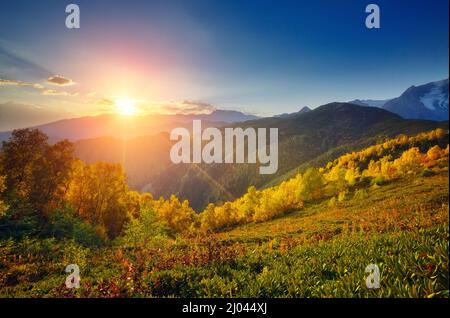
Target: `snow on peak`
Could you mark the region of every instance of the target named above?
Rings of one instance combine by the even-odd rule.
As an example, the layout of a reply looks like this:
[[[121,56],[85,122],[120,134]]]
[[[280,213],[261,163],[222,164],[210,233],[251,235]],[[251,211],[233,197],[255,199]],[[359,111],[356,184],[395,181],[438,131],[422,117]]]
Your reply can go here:
[[[433,83],[435,84],[429,92],[420,97],[420,100],[424,106],[428,109],[433,111],[437,109],[448,109],[448,93],[443,89],[447,81],[446,80]]]

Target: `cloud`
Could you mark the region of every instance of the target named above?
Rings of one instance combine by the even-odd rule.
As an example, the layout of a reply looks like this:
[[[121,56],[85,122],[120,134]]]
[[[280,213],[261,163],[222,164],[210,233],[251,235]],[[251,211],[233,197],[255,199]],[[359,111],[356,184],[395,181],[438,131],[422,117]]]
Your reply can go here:
[[[187,100],[173,101],[155,101],[139,99],[134,99],[134,103],[139,113],[143,115],[148,114],[158,114],[173,115],[177,114],[188,115],[193,115],[210,114],[218,108],[211,104],[200,101]],[[98,94],[90,94],[90,102],[98,106],[100,111],[107,112],[115,112],[116,108],[116,97],[112,96],[102,96]]]
[[[73,97],[79,95],[78,92],[56,91],[58,90],[51,89],[47,89],[42,85],[38,83],[34,83],[17,80],[1,79],[0,80],[0,87],[3,86],[29,87],[33,88],[40,92],[41,92],[42,95],[51,96],[69,96]]]
[[[186,114],[184,115],[193,114],[208,114],[216,110],[216,107],[211,104],[199,101],[186,100],[171,102],[162,103],[156,107],[159,113],[172,114]]]
[[[67,86],[72,85],[74,84],[73,80],[66,78],[60,75],[54,75],[56,76],[52,76],[47,79],[47,82],[53,85],[62,86]]]
[[[72,93],[64,91],[59,91],[51,89],[46,89],[42,91],[43,96],[44,95],[53,96],[78,96],[78,93]]]
[[[97,96],[97,92],[95,91],[93,91],[86,94],[86,96],[90,98]]]
[[[111,106],[115,105],[115,103],[112,99],[108,98],[100,98],[102,99],[98,99],[96,102],[97,105],[106,106]]]
[[[44,88],[41,84],[35,83],[26,82],[17,80],[0,79],[0,86],[16,86],[27,87],[31,87],[35,89],[40,90],[44,89]]]

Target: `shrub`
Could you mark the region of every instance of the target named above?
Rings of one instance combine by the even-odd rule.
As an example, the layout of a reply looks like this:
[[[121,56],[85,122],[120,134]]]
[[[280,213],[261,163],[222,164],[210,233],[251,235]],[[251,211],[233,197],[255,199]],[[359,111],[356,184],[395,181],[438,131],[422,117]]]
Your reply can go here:
[[[167,244],[169,239],[170,228],[164,223],[159,220],[154,210],[152,209],[148,209],[141,211],[140,217],[133,219],[126,225],[123,236],[117,239],[117,242],[122,245],[128,247],[136,247],[140,246],[161,248]]]
[[[93,226],[76,217],[72,210],[68,209],[60,211],[56,211],[49,216],[48,222],[48,226],[45,232],[46,236],[53,237],[59,239],[73,239],[77,243],[87,246],[97,246],[102,244],[103,240]]]
[[[424,169],[424,170],[421,174],[422,177],[430,177],[436,174],[433,170],[426,168],[428,169]]]

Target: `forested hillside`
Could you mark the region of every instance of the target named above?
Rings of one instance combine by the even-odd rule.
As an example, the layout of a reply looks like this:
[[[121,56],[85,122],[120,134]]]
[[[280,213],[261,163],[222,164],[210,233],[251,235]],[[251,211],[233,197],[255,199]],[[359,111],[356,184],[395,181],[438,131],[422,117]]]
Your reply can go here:
[[[282,296],[287,297],[324,296],[351,297],[356,296],[431,297],[448,296],[448,133],[441,128],[409,137],[402,135],[359,151],[346,154],[320,168],[310,168],[275,186],[260,191],[251,186],[242,197],[217,205],[210,204],[199,214],[195,213],[188,201],[181,201],[174,195],[167,199],[153,197],[150,193],[142,194],[129,190],[121,165],[104,163],[86,164],[74,158],[72,144],[65,142],[49,145],[45,135],[35,130],[18,130],[3,146],[1,155],[0,282],[2,296],[183,296]],[[380,265],[383,289],[369,290],[364,287],[364,267],[375,262]],[[64,267],[69,264],[78,264],[82,273],[82,283],[80,289],[66,289]]]
[[[371,107],[363,107],[345,103],[332,103],[307,112],[303,112],[284,118],[275,117],[225,125],[227,127],[255,127],[271,127],[279,129],[279,167],[276,175],[260,175],[258,167],[253,164],[170,164],[169,149],[174,142],[170,142],[168,134],[163,134],[124,141],[118,139],[108,138],[80,141],[75,143],[76,156],[86,162],[106,161],[123,164],[131,189],[139,191],[151,191],[157,198],[161,195],[168,199],[173,193],[183,200],[188,199],[195,211],[201,211],[210,203],[218,203],[240,197],[252,184],[258,188],[274,185],[293,176],[298,172],[303,172],[310,166],[319,167],[347,152],[359,150],[378,142],[403,134],[413,135],[420,132],[438,128],[448,129],[448,122],[442,122],[415,120],[407,120],[387,111]],[[152,143],[159,146],[151,147]]]

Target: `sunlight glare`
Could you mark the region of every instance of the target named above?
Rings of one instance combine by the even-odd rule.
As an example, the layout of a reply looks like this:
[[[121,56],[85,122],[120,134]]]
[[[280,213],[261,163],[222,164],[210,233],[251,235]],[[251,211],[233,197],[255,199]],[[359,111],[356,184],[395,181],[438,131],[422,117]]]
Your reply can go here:
[[[119,99],[115,101],[116,109],[119,114],[129,116],[136,114],[137,112],[136,104],[134,100],[130,99]]]

